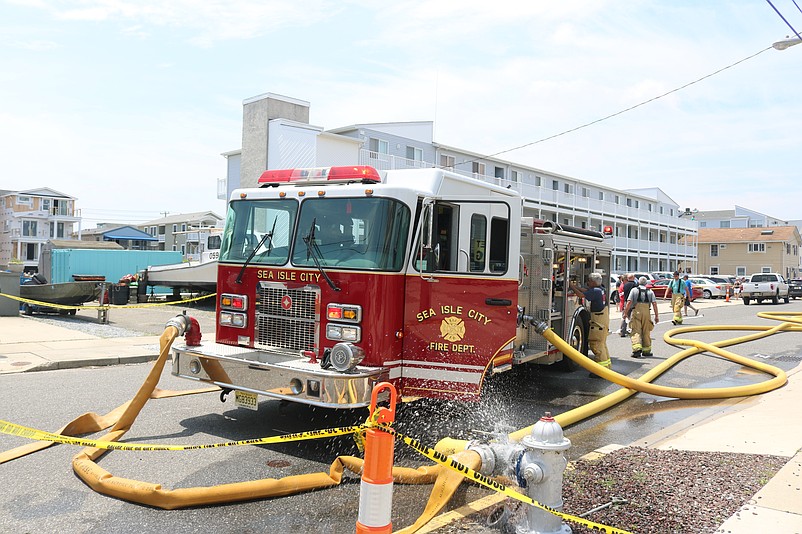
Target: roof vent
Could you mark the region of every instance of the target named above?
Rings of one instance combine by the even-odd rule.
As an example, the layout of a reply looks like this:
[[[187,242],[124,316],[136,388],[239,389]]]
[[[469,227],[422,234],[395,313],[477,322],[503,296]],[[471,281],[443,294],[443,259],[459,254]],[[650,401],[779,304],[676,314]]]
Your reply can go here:
[[[762,230],[761,233],[761,235],[771,235],[775,232],[772,230]]]

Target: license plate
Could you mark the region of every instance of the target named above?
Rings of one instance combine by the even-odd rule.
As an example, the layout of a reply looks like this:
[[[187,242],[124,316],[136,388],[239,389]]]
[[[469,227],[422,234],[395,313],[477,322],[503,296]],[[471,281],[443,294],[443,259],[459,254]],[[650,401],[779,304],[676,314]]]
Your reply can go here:
[[[236,390],[235,393],[235,405],[238,407],[249,409],[254,411],[258,410],[258,395],[253,393]]]

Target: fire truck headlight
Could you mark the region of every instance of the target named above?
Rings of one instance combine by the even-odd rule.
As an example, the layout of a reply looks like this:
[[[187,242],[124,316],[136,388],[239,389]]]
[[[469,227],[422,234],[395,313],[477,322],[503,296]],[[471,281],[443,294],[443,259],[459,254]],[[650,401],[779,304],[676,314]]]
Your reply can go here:
[[[332,349],[330,355],[330,360],[332,365],[337,371],[344,372],[354,369],[364,358],[365,354],[363,349],[350,343],[337,343]]]
[[[348,326],[333,324],[328,324],[326,330],[326,335],[328,340],[357,342],[361,341],[361,328],[354,326]]]
[[[223,326],[241,328],[247,327],[247,317],[244,313],[226,312],[221,311],[219,315],[219,324]]]

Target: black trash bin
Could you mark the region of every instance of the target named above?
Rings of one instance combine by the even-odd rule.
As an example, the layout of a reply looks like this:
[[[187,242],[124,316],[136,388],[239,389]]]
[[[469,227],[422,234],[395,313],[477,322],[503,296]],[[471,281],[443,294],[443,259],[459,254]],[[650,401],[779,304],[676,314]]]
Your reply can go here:
[[[111,304],[116,305],[123,305],[127,304],[130,296],[130,287],[125,284],[114,284],[110,286],[110,300]]]

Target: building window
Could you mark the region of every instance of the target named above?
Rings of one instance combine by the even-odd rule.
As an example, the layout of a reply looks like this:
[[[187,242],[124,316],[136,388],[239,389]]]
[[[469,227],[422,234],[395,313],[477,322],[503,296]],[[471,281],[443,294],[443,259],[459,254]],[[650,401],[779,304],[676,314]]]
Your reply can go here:
[[[65,236],[65,227],[63,222],[58,222],[57,224],[56,237],[59,238],[64,238]]]
[[[485,175],[485,164],[483,163],[478,162],[474,161],[473,163],[472,161],[472,173],[476,175],[483,176]]]
[[[37,237],[37,221],[24,220],[22,223],[22,235],[26,237]]]
[[[710,256],[713,257],[717,257],[719,253],[719,248],[718,244],[711,244],[710,247]]]
[[[182,223],[181,227],[181,231],[184,232],[186,231],[187,227],[186,223]]]
[[[442,154],[440,156],[440,166],[449,169],[453,169],[455,165],[455,158],[456,157]]]
[[[615,204],[620,204],[620,197],[619,195],[615,195]]]
[[[540,176],[536,175],[534,177],[534,185],[538,187],[541,187],[542,185],[542,179]]]
[[[178,226],[177,224],[173,224],[172,227],[172,233],[176,233],[178,230],[177,231]]]
[[[495,167],[494,170],[494,174],[495,178],[502,180],[505,178],[504,168],[500,167]]]
[[[385,155],[389,153],[389,145],[388,141],[375,138],[369,138],[369,142],[370,158],[378,158],[379,154]]]
[[[650,212],[654,211],[653,210],[653,205],[650,203],[648,203],[647,210]]]
[[[710,274],[713,275],[718,275],[719,273],[719,267],[717,266],[711,266],[710,269]]]
[[[770,266],[764,266],[761,268],[761,272],[764,273],[768,273],[772,272],[772,267]]]
[[[707,225],[706,221],[700,221],[699,223],[699,227],[701,228],[705,228]]]
[[[520,172],[515,170],[511,170],[510,175],[510,180],[513,182],[520,182],[521,178],[520,176]]]
[[[730,221],[721,221],[720,226],[722,228],[730,228]]]
[[[48,212],[50,212],[51,204],[51,199],[47,198],[43,198],[42,200],[41,198],[41,210]]]
[[[423,160],[423,153],[422,149],[416,147],[410,146],[406,146],[406,158],[409,160],[420,162]]]
[[[556,190],[555,191],[559,190],[559,182],[556,180],[552,180],[552,190]]]
[[[626,206],[628,207],[632,207],[632,200],[631,198],[627,198],[626,201]]]
[[[587,198],[591,197],[590,196],[590,191],[588,188],[584,187],[582,189],[582,197]]]
[[[735,270],[735,275],[739,277],[746,276],[746,267],[744,266],[737,266]]]
[[[765,243],[749,243],[748,246],[748,252],[752,253],[753,252],[765,252]]]
[[[566,194],[570,194],[571,192],[571,188],[570,184],[566,183],[564,185],[564,191]]]
[[[601,201],[605,200],[604,199],[604,193],[603,191],[599,191],[598,195],[598,199]]]
[[[659,214],[663,214],[664,212],[664,208],[663,206],[659,206]]]
[[[32,204],[32,197],[28,196],[17,196],[17,204],[20,205],[24,205],[31,206]]]
[[[786,244],[786,254],[790,255],[791,253],[791,246],[790,244]]]

